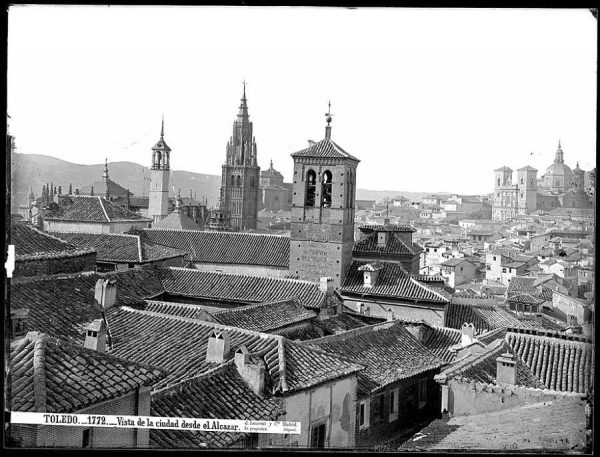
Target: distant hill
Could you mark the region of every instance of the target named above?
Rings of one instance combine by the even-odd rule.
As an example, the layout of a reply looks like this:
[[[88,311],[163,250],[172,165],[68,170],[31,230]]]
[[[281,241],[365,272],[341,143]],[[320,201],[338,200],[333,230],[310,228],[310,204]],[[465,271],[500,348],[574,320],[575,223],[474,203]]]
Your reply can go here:
[[[28,190],[32,187],[36,196],[40,196],[42,187],[47,183],[52,183],[56,186],[62,186],[62,192],[66,194],[71,183],[74,190],[86,186],[101,178],[104,170],[104,164],[84,165],[76,164],[45,155],[13,153],[11,169],[12,177],[12,212],[17,212],[19,205],[24,204]],[[182,196],[189,196],[190,189],[197,194],[198,199],[206,196],[209,207],[217,204],[220,188],[221,176],[172,170],[172,184],[175,189],[181,189]],[[149,168],[135,163],[123,161],[124,162],[110,162],[109,167],[109,177],[138,196],[148,195],[149,179]],[[171,187],[170,194],[175,195],[175,193]]]
[[[63,194],[68,191],[69,184],[73,185],[73,190],[86,186],[101,178],[104,170],[104,164],[84,165],[69,162],[46,155],[14,153],[12,159],[12,212],[18,212],[18,206],[24,204],[28,190],[32,187],[37,198],[41,193],[42,186],[47,183],[52,183],[56,186],[62,186]],[[183,196],[189,196],[190,189],[197,194],[198,200],[206,196],[209,206],[215,206],[219,199],[221,176],[178,170],[172,170],[172,187],[169,192],[173,197],[180,188]],[[109,177],[138,196],[148,195],[150,168],[131,162],[124,161],[109,163]],[[424,196],[435,192],[414,192],[391,190],[380,191],[364,189],[357,189],[356,198],[362,200],[374,200],[379,201],[386,197],[394,198],[400,194],[411,200],[419,200]],[[444,192],[436,192],[440,195],[451,195]]]

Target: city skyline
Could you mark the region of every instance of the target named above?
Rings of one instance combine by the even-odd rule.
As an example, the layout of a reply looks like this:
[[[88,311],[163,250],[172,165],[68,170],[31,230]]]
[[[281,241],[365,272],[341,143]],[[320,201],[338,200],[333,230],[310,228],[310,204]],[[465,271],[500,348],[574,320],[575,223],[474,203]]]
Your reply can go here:
[[[151,147],[160,136],[160,117],[165,114],[165,137],[172,149],[172,169],[219,175],[225,159],[225,148],[242,93],[242,81],[246,79],[250,119],[254,122],[259,164],[265,170],[271,161],[290,183],[292,168],[291,154],[324,137],[327,102],[332,100],[332,139],[362,161],[357,174],[357,187],[374,190],[439,191],[482,195],[493,191],[492,170],[505,165],[515,169],[528,164],[543,172],[553,160],[559,138],[562,142],[566,164],[589,170],[595,167],[596,22],[588,10],[455,10],[361,8],[356,10],[329,8],[239,8],[11,7],[9,13],[8,110],[18,152],[49,155],[72,162],[90,164],[124,161],[150,166]],[[310,37],[305,33],[307,20],[312,22]],[[509,26],[512,34],[500,36]]]

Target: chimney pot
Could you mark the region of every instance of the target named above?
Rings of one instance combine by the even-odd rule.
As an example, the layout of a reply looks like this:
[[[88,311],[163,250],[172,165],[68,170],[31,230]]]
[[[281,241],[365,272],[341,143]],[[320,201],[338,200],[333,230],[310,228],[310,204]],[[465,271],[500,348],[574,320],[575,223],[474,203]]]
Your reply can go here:
[[[378,240],[378,247],[384,247],[386,246],[387,238],[387,232],[382,231],[378,231],[380,232],[377,232]]]
[[[395,320],[395,315],[392,309],[393,308],[389,308],[387,312],[387,321],[391,321]]]
[[[85,328],[86,335],[85,338],[84,347],[90,349],[103,353],[105,352],[106,343],[107,329],[106,324],[103,319],[96,319]]]
[[[364,315],[366,316],[370,316],[370,307],[366,307],[365,312],[364,310]]]
[[[95,293],[94,297],[96,302],[103,307],[106,312],[109,309],[115,304],[116,300],[116,281],[108,279],[99,279],[96,283],[95,289]]]
[[[331,277],[321,277],[320,280],[320,290],[328,295],[332,294],[333,292],[333,278]]]
[[[462,330],[461,341],[461,347],[465,347],[473,344],[475,337],[475,329],[473,323],[463,323],[461,330]]]
[[[245,346],[241,346],[235,353],[235,364],[238,371],[244,380],[254,392],[259,395],[264,395],[265,375],[266,372],[264,363],[261,359],[258,363],[253,363],[250,359],[249,352]]]
[[[496,383],[499,384],[511,385],[515,385],[516,381],[516,362],[513,355],[507,352],[503,354],[496,359],[497,364],[497,368]]]
[[[211,362],[222,363],[226,361],[230,352],[230,341],[228,331],[221,331],[213,330],[209,337],[206,356],[206,362]]]

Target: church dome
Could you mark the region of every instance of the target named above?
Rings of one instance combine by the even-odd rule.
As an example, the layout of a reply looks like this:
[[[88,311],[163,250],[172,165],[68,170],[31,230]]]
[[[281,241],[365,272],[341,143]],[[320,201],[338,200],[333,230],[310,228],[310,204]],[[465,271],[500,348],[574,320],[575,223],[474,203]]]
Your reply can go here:
[[[554,192],[564,192],[572,186],[574,176],[572,170],[564,162],[564,153],[559,140],[554,162],[546,170],[544,177],[544,187],[551,189]]]
[[[546,175],[560,176],[564,176],[567,180],[573,177],[573,173],[569,166],[563,163],[552,163],[546,170]]]

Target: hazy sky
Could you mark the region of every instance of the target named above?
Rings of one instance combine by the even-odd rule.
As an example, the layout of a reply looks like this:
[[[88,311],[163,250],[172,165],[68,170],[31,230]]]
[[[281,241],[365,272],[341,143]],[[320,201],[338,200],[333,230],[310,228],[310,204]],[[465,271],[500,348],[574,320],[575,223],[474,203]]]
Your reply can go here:
[[[290,182],[293,162],[289,154],[307,146],[307,139],[323,139],[328,99],[334,112],[332,139],[360,160],[356,181],[360,188],[469,193],[487,193],[493,191],[493,170],[505,164],[515,169],[528,164],[543,172],[553,159],[559,137],[562,142],[566,163],[573,168],[577,160],[586,171],[595,166],[596,134],[597,23],[589,10],[409,9],[376,8],[204,7],[70,7],[16,6],[9,9],[8,62],[8,113],[18,152],[44,154],[84,164],[126,160],[150,166],[151,146],[159,139],[161,114],[165,115],[165,139],[172,149],[171,168],[219,175],[242,91],[242,81],[246,78],[249,110],[258,147],[259,166],[267,169],[270,159]]]

